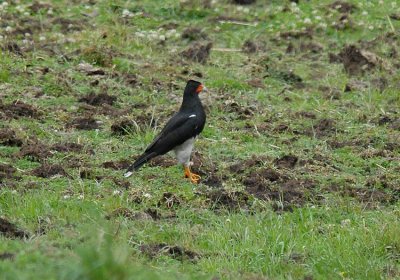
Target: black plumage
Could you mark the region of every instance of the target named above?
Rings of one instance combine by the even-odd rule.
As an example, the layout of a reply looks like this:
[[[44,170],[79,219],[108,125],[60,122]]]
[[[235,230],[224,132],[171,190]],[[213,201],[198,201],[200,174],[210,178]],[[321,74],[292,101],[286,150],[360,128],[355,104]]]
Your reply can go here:
[[[206,119],[206,115],[200,99],[199,94],[204,88],[201,83],[193,80],[189,80],[184,91],[182,104],[179,110],[166,124],[160,133],[147,148],[143,154],[130,166],[125,174],[126,178],[133,174],[131,173],[137,170],[144,164],[154,157],[165,154],[173,149],[176,152],[178,160],[185,166],[185,176],[190,177],[190,171],[186,170],[189,167],[190,155],[194,140],[202,131],[205,125]]]

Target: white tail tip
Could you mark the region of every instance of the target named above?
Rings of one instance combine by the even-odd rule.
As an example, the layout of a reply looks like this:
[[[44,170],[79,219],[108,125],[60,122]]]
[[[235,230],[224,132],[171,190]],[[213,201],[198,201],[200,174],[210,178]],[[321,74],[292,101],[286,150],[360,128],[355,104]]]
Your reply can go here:
[[[124,177],[128,178],[129,177],[134,173],[130,171],[128,173],[127,171],[124,175]]]

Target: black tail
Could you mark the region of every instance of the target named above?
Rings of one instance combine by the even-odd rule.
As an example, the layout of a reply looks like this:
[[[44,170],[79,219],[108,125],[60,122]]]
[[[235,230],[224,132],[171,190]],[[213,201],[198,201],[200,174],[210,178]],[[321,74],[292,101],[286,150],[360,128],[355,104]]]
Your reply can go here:
[[[130,177],[134,171],[136,171],[147,162],[151,159],[158,155],[157,154],[153,152],[153,153],[146,154],[146,153],[142,155],[129,167],[124,175],[126,177]]]

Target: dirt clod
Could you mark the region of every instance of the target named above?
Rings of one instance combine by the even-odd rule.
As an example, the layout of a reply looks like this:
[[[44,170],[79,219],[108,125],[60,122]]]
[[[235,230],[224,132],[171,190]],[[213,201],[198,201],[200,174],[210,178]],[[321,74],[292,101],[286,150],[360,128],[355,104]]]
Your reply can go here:
[[[252,4],[256,2],[256,0],[232,0],[233,3],[241,5],[248,5]]]
[[[330,8],[338,11],[341,13],[351,13],[358,9],[357,8],[354,4],[338,0],[340,1],[335,1],[328,6]]]
[[[65,143],[58,143],[51,146],[51,150],[55,150],[55,151],[64,153],[73,152],[81,152],[84,146],[80,144],[71,142],[67,142]]]
[[[100,125],[98,121],[92,117],[90,116],[86,117],[80,117],[76,118],[69,122],[68,122],[66,126],[69,128],[74,128],[84,130],[91,130],[100,128]]]
[[[0,233],[5,236],[9,238],[28,238],[29,236],[29,234],[25,231],[21,229],[20,229],[14,224],[4,218],[1,218],[0,216]]]
[[[208,35],[204,32],[203,32],[201,28],[194,27],[191,27],[187,28],[183,31],[181,36],[183,39],[187,39],[190,41],[204,40],[208,40]]]
[[[15,256],[15,254],[8,252],[3,252],[5,253],[0,253],[0,261],[7,260],[14,260]]]
[[[0,145],[9,146],[21,146],[23,142],[22,141],[21,139],[17,138],[15,131],[9,128],[2,128],[4,129],[0,129]]]
[[[117,99],[117,98],[118,97],[109,95],[106,93],[101,93],[99,94],[91,93],[79,99],[79,102],[84,102],[91,105],[95,106],[99,106],[104,104],[113,105],[114,103]]]
[[[169,167],[173,166],[177,164],[176,160],[170,157],[158,157],[151,159],[149,162],[149,166],[157,166],[166,168]]]
[[[256,156],[253,155],[252,157],[246,160],[239,162],[236,163],[230,166],[229,168],[232,173],[236,173],[239,174],[243,173],[247,170],[250,170],[257,166],[259,167],[263,165],[264,163],[268,161],[268,158]]]
[[[262,45],[258,42],[256,42],[251,40],[247,40],[243,43],[242,48],[242,50],[243,52],[248,54],[255,53],[263,49]]]
[[[263,80],[256,78],[254,79],[248,80],[247,83],[251,86],[255,88],[259,88],[264,89],[265,87]]]
[[[48,146],[42,143],[35,141],[30,141],[32,142],[25,143],[21,148],[19,153],[17,153],[17,156],[27,158],[32,161],[36,161],[40,162],[47,158],[52,156],[52,154]]]
[[[369,70],[371,70],[379,66],[384,67],[382,59],[375,54],[371,52],[360,49],[354,45],[350,45],[344,47],[340,53],[336,56],[331,56],[333,57],[329,59],[333,61],[338,61],[342,62],[345,70],[349,75],[357,75]]]
[[[0,183],[1,183],[3,179],[9,179],[14,177],[14,173],[16,172],[16,169],[12,166],[8,164],[4,164],[0,163]]]
[[[9,104],[4,104],[0,102],[0,118],[6,119],[11,118],[27,117],[30,118],[38,118],[40,115],[39,111],[33,106],[18,100],[15,101]]]
[[[4,51],[7,51],[11,53],[18,54],[16,55],[22,56],[23,54],[22,50],[16,42],[10,42],[8,43],[7,43],[3,46],[0,48]]]
[[[337,130],[336,125],[336,121],[332,119],[324,118],[316,122],[313,127],[309,128],[304,131],[304,134],[311,136],[320,137],[325,137],[330,135],[336,132]]]
[[[275,165],[279,168],[283,168],[290,169],[294,168],[296,164],[298,161],[298,157],[293,155],[286,155],[282,157],[278,159],[277,159],[274,161]]]
[[[50,178],[56,176],[68,176],[68,174],[67,174],[62,166],[57,164],[51,164],[45,163],[40,166],[32,171],[31,174],[34,176],[45,178]]]
[[[137,123],[135,121],[128,119],[122,119],[124,120],[116,121],[116,122],[112,124],[111,129],[113,135],[124,135],[129,134],[129,132],[133,130],[137,127]]]
[[[103,168],[107,168],[117,170],[123,170],[128,168],[133,162],[134,161],[126,160],[119,160],[115,161],[109,161],[105,162],[102,164]]]
[[[186,50],[181,53],[183,57],[203,64],[206,63],[209,57],[211,49],[213,44],[211,42],[204,44],[200,43],[196,43],[191,46]]]

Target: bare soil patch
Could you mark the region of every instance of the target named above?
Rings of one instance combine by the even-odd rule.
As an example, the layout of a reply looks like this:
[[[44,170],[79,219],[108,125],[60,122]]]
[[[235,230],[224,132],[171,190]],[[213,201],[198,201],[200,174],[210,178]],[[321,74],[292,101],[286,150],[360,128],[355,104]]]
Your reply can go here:
[[[134,162],[130,160],[126,160],[122,159],[123,160],[112,161],[108,161],[103,163],[102,166],[104,168],[112,169],[117,170],[123,170],[128,168],[128,167]]]
[[[52,156],[52,154],[48,146],[44,144],[37,141],[29,141],[22,146],[17,156],[18,157],[22,158],[23,157],[28,159],[32,161],[36,161],[40,162],[46,159],[47,158]]]
[[[293,169],[298,161],[298,157],[293,155],[286,155],[276,160],[275,159],[274,164],[279,168]]]
[[[357,10],[357,6],[351,3],[350,3],[343,1],[335,1],[329,5],[327,6],[331,9],[337,10],[338,12],[343,13],[352,13]]]
[[[320,137],[324,137],[329,136],[336,132],[337,130],[336,125],[336,121],[332,119],[327,118],[323,118],[316,122],[316,124],[312,127],[305,130],[304,133],[306,135]]]
[[[190,41],[207,40],[208,40],[208,36],[201,28],[195,27],[187,27],[182,33],[181,37]]]
[[[87,116],[85,117],[79,117],[72,120],[66,124],[66,127],[69,128],[74,128],[82,130],[91,130],[98,129],[100,128],[100,124],[99,121],[98,121],[91,116]]]
[[[201,43],[195,43],[192,45],[187,49],[181,53],[182,56],[187,59],[204,64],[205,63],[206,63],[210,55],[211,49],[213,45],[211,42],[209,42],[205,44]]]
[[[0,233],[6,237],[11,238],[28,238],[29,236],[28,232],[25,231],[19,228],[14,224],[4,218],[1,218],[0,216]]]
[[[165,156],[159,156],[161,157],[157,157],[150,160],[148,164],[150,166],[158,166],[166,168],[173,166],[175,166],[177,163],[177,161],[171,157]]]
[[[113,123],[111,127],[111,131],[113,135],[124,135],[128,134],[132,131],[138,126],[136,122],[130,119],[122,119],[124,120],[120,120]]]
[[[252,170],[255,167],[260,167],[264,165],[265,163],[269,161],[270,160],[266,157],[253,156],[251,158],[238,162],[230,166],[229,169],[232,173],[241,174],[248,170]]]
[[[68,142],[64,143],[59,143],[52,145],[50,149],[59,152],[65,153],[72,152],[76,152],[74,153],[80,152],[83,150],[84,146],[81,144],[71,142]]]
[[[14,260],[16,255],[14,253],[6,252],[2,252],[4,253],[0,253],[0,261],[9,260]]]
[[[23,141],[17,137],[15,131],[9,128],[3,128],[1,129],[0,130],[0,145],[9,146],[22,146]]]
[[[0,163],[0,183],[5,179],[9,179],[13,178],[16,171],[16,169],[12,166],[8,164],[4,164]]]
[[[242,5],[249,5],[254,3],[258,0],[233,0],[231,1],[235,4]]]
[[[7,51],[14,54],[21,56],[23,56],[23,52],[19,46],[16,42],[8,42],[1,46],[1,48],[3,51]]]
[[[257,53],[257,52],[265,50],[265,47],[263,43],[259,41],[247,40],[243,43],[242,47],[242,51],[245,53],[250,54]]]
[[[97,106],[103,105],[104,104],[113,105],[117,98],[116,96],[112,96],[106,93],[94,94],[96,93],[91,93],[79,99],[79,102],[84,102],[90,105]]]
[[[383,60],[375,54],[371,52],[361,49],[354,45],[349,45],[344,47],[338,55],[333,54],[329,54],[329,60],[332,62],[341,62],[343,65],[346,72],[350,75],[356,75],[361,74],[367,71],[369,71],[377,67],[385,68]]]
[[[5,119],[13,118],[17,119],[21,117],[36,118],[37,118],[41,115],[40,113],[34,106],[30,105],[18,100],[16,100],[9,104],[3,104],[0,100],[0,118]]]
[[[67,174],[62,166],[57,164],[52,164],[44,163],[44,164],[33,170],[32,170],[31,174],[35,176],[45,178],[49,178],[57,176],[68,176],[68,174]]]

